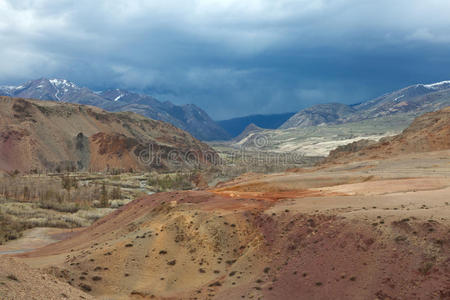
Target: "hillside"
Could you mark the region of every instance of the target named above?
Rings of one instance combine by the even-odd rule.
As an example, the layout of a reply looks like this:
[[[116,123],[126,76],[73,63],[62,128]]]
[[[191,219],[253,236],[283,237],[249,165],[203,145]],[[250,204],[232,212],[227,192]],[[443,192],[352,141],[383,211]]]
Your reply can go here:
[[[382,158],[405,154],[444,150],[450,149],[450,106],[437,111],[425,114],[415,119],[401,134],[391,137],[384,138],[377,142],[372,142],[365,140],[358,141],[344,146],[341,146],[336,149],[331,151],[327,161],[339,162],[372,158]]]
[[[324,104],[316,105],[300,111],[284,123],[280,128],[281,129],[304,127],[319,125],[324,125],[341,124],[366,120],[383,117],[387,117],[399,115],[406,115],[417,116],[427,112],[435,111],[446,106],[450,106],[450,80],[432,84],[419,84],[404,88],[400,90],[389,93],[372,100],[353,105],[348,105],[336,103]]]
[[[249,134],[254,133],[260,132],[264,130],[264,129],[258,126],[253,123],[251,123],[236,137],[232,140],[237,142],[248,136]]]
[[[0,86],[0,95],[15,97],[59,101],[73,103],[84,104],[96,106],[112,112],[127,111],[135,112],[150,118],[167,122],[177,127],[189,132],[195,137],[202,140],[217,140],[230,138],[228,133],[209,117],[207,113],[198,107],[192,104],[177,106],[170,102],[161,102],[154,98],[148,95],[140,94],[118,89],[112,89],[101,92],[96,92],[84,87],[80,87],[74,83],[64,79],[43,79],[33,80],[19,86]]]
[[[345,121],[348,116],[355,112],[351,107],[344,104],[336,103],[332,103],[328,104],[321,104],[302,110],[290,118],[284,123],[280,127],[280,129],[285,129],[297,127],[303,127],[314,126],[324,124],[332,124],[341,123]]]
[[[198,153],[211,153],[213,150],[187,133],[167,123],[150,119],[130,112],[110,113],[98,108],[84,105],[4,97],[0,97],[0,169],[8,171],[17,170],[27,172],[33,170],[56,170],[60,169],[101,171],[110,168],[114,168],[126,170],[133,169],[171,169],[173,164],[182,161],[181,154],[191,152]],[[146,157],[150,144],[157,155],[153,161],[148,161]],[[167,156],[170,151],[178,151],[179,155],[173,162],[168,161]],[[199,163],[204,164],[203,156],[199,155]]]
[[[4,300],[29,299],[39,299],[54,300],[67,299],[71,300],[82,299],[88,299],[93,300],[95,298],[83,292],[67,283],[60,281],[55,277],[44,272],[31,268],[27,265],[16,260],[9,258],[0,257],[0,298]]]

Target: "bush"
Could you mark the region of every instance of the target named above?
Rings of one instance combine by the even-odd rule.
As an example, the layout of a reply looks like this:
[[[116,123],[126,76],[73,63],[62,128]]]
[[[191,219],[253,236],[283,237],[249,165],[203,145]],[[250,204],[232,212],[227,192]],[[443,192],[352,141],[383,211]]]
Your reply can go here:
[[[419,272],[423,275],[428,275],[433,268],[434,267],[434,263],[429,261],[430,262],[426,262],[419,268]]]
[[[55,210],[60,212],[75,213],[79,210],[79,206],[75,203],[63,202],[62,203],[56,202],[47,201],[45,202],[41,202],[39,203],[39,207],[45,209],[50,209]]]
[[[108,193],[106,187],[105,182],[102,183],[101,196],[100,203],[101,207],[108,207]]]
[[[8,216],[0,212],[0,245],[7,241],[12,240],[19,238],[24,230],[28,229],[28,227],[22,222],[16,221],[11,218]]]
[[[117,186],[115,187],[114,187],[111,193],[111,199],[116,200],[118,200],[122,198],[121,188]]]
[[[163,177],[150,178],[147,183],[154,188],[159,191],[178,190],[188,190],[194,187],[191,181],[191,174],[186,174],[178,173],[172,176],[168,175],[162,176]]]

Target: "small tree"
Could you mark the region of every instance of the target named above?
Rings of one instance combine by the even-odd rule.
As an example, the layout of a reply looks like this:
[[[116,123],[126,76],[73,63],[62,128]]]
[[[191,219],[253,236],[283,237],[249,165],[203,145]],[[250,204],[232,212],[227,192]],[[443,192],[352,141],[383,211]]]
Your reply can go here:
[[[121,199],[122,197],[121,192],[121,188],[119,186],[115,186],[117,187],[114,187],[111,194],[111,198],[114,199]]]
[[[23,200],[25,201],[29,201],[31,197],[31,193],[29,188],[28,186],[24,186],[23,193]]]
[[[106,187],[105,182],[103,182],[101,190],[101,196],[100,203],[102,207],[107,207],[108,205],[108,193]]]

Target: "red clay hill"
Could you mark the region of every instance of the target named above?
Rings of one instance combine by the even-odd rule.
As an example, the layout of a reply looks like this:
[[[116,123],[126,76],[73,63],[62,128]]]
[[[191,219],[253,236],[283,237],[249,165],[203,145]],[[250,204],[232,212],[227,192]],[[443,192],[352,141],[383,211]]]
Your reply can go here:
[[[95,107],[75,104],[5,97],[0,97],[0,169],[9,172],[16,170],[27,172],[34,170],[44,170],[71,169],[97,171],[102,171],[108,168],[143,170],[150,167],[155,168],[170,169],[170,164],[166,155],[171,151],[177,153],[175,160],[181,159],[181,154],[196,153],[189,156],[201,164],[208,163],[201,154],[216,154],[210,147],[194,138],[188,133],[165,122],[157,121],[130,112],[110,113]],[[148,155],[150,144],[158,159],[149,160]]]

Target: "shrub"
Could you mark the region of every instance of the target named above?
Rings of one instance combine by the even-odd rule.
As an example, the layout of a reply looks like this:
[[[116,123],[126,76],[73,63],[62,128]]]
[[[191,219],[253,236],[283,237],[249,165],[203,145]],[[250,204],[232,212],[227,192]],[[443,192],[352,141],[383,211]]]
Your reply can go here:
[[[111,199],[118,200],[122,199],[122,197],[121,188],[117,186],[115,187],[114,187],[111,193]]]
[[[154,188],[159,191],[178,190],[188,190],[194,187],[191,181],[191,174],[186,174],[178,173],[174,175],[166,175],[161,177],[159,176],[153,177],[148,179],[147,183]]]
[[[172,261],[167,262],[167,264],[172,266],[176,264],[176,260],[172,260]]]
[[[18,281],[18,278],[13,274],[11,274],[7,276],[7,278],[14,281]]]
[[[88,292],[92,291],[92,289],[89,285],[82,283],[81,282],[79,286],[83,291]]]
[[[39,203],[39,207],[45,209],[50,209],[55,210],[60,212],[75,213],[79,210],[79,206],[75,203],[65,202],[60,203],[56,202],[47,201]]]
[[[101,207],[108,207],[108,194],[105,183],[104,181],[102,184],[101,192],[101,196],[100,203]]]
[[[434,266],[434,263],[432,262],[426,262],[419,268],[419,271],[422,275],[426,275],[430,273],[430,272]]]
[[[5,242],[19,238],[24,230],[28,229],[28,225],[27,227],[23,222],[17,221],[6,215],[0,212],[0,245]]]

